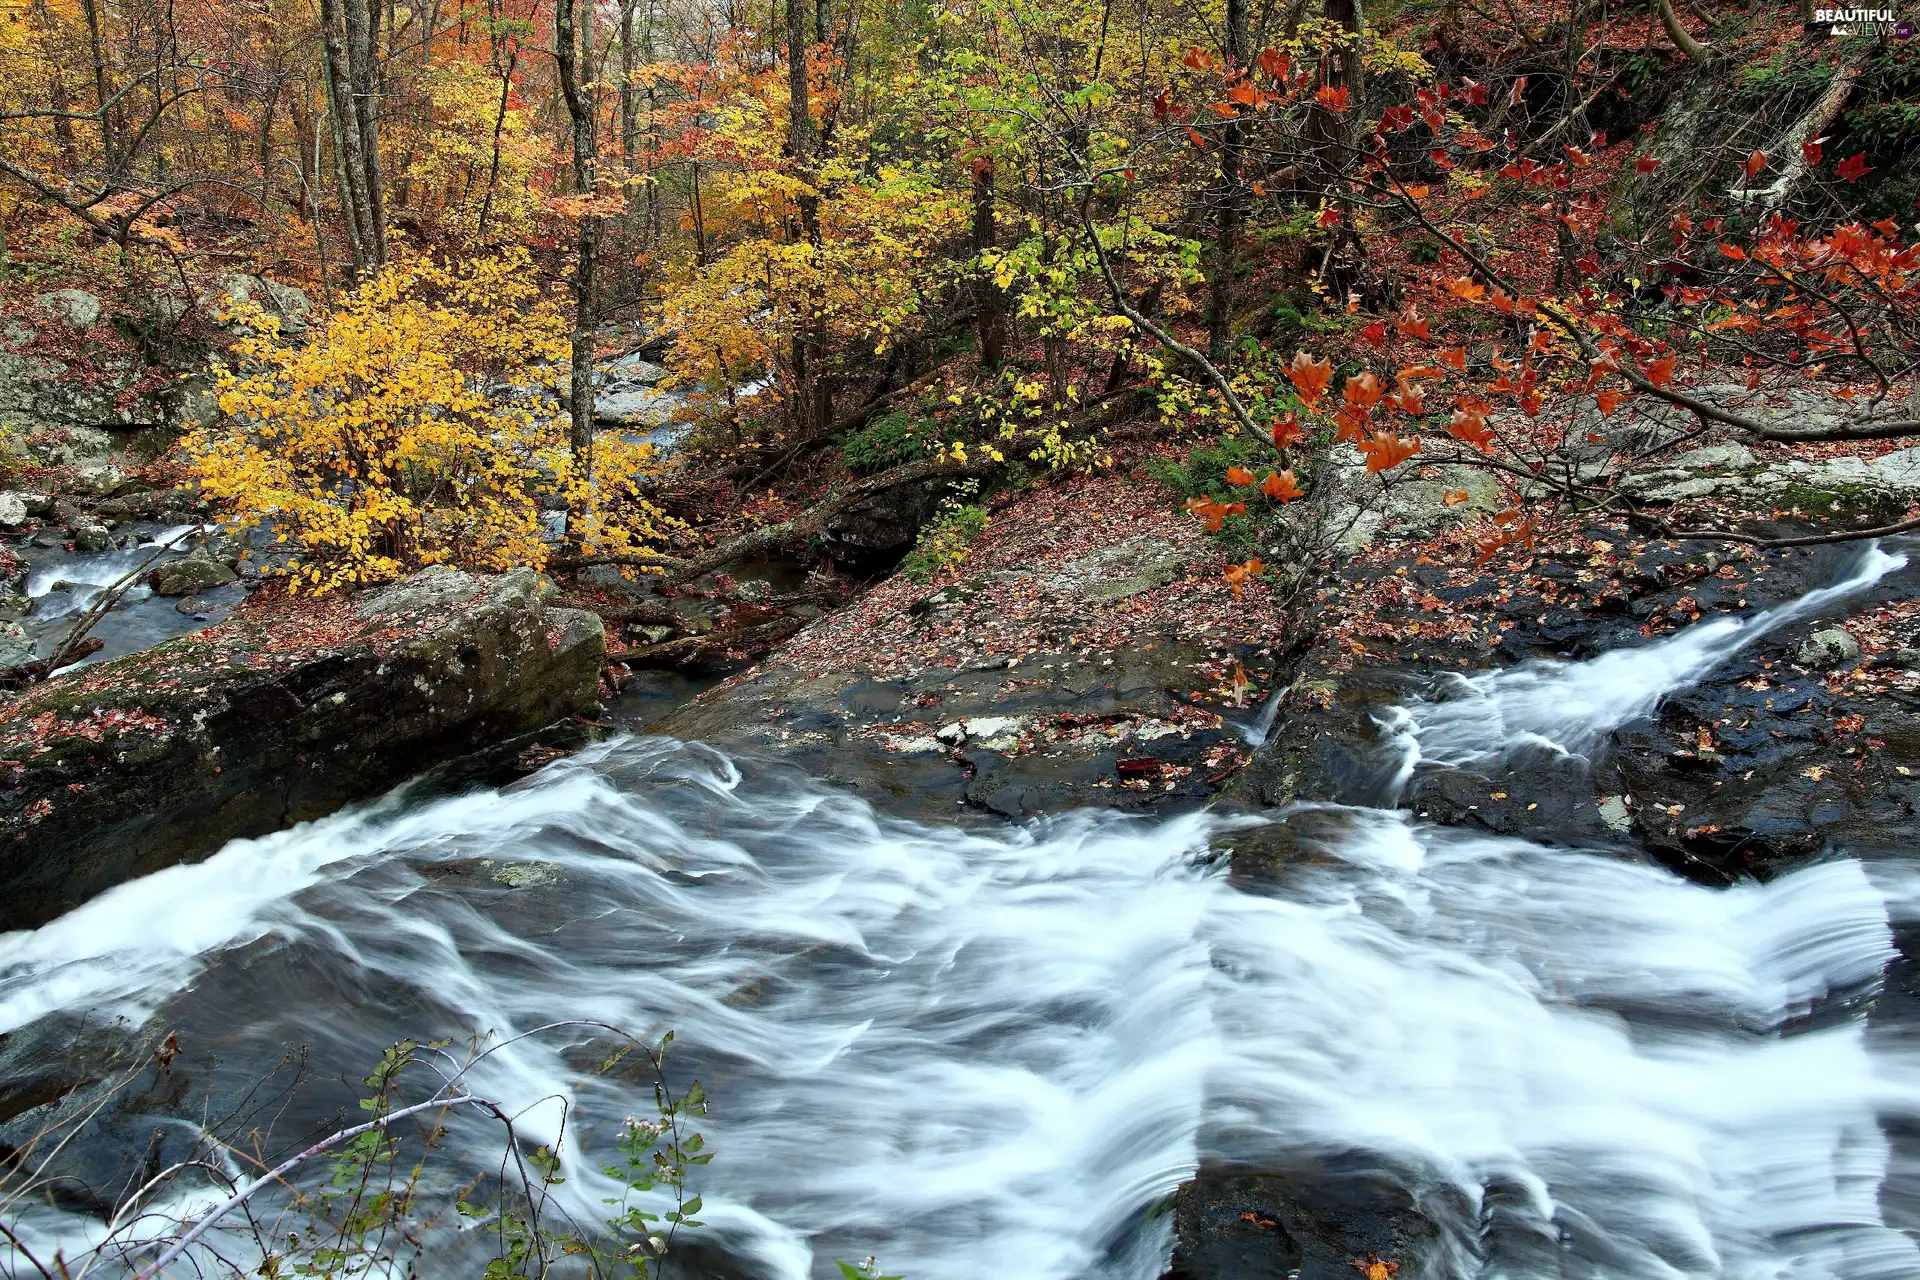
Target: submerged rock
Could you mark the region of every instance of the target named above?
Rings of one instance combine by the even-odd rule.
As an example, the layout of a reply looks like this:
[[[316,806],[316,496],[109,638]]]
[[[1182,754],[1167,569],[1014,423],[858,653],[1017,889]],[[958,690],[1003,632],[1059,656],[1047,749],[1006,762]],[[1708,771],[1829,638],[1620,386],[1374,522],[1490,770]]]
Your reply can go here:
[[[264,607],[141,653],[80,670],[32,689],[0,709],[0,932],[40,924],[106,888],[165,866],[204,857],[233,837],[262,835],[376,794],[439,763],[514,739],[594,706],[605,641],[597,615],[549,606],[556,589],[530,570],[480,577],[441,566],[353,602],[335,599],[276,612]]]

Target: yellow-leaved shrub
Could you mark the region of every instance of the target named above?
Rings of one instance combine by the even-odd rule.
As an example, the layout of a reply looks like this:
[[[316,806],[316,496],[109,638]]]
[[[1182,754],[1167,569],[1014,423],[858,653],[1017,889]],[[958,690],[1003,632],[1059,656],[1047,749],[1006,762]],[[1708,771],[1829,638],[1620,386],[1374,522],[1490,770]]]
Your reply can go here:
[[[597,441],[590,480],[572,459],[554,385],[566,373],[567,325],[557,303],[542,295],[526,251],[517,248],[451,265],[420,256],[395,261],[370,277],[297,342],[282,336],[274,319],[253,309],[235,314],[249,332],[215,369],[223,421],[188,439],[193,475],[226,521],[242,529],[266,526],[296,550],[288,572],[294,589],[316,592],[393,580],[427,564],[445,563],[485,570],[543,566],[553,550],[541,509],[563,506],[572,513],[578,542],[589,551],[644,551],[670,523],[643,497],[645,477],[661,469],[655,449],[644,441],[608,434]]]

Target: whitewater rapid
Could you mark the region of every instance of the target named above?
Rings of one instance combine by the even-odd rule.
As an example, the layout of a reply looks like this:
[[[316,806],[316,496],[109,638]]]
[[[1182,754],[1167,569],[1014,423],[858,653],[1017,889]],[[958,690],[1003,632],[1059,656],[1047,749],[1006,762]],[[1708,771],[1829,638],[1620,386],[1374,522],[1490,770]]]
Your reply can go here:
[[[0,937],[0,1033],[84,1010],[170,1027],[237,1064],[259,1063],[295,1041],[339,1074],[360,1075],[380,1044],[405,1036],[504,1036],[566,1016],[678,1035],[681,1079],[698,1074],[714,1101],[701,1127],[717,1157],[698,1174],[707,1233],[747,1274],[781,1280],[836,1274],[831,1260],[872,1255],[913,1280],[1149,1280],[1171,1249],[1166,1200],[1202,1163],[1372,1169],[1408,1190],[1439,1233],[1428,1276],[1892,1280],[1920,1275],[1920,1251],[1883,1204],[1917,1174],[1892,1135],[1920,1124],[1920,1045],[1865,1018],[1920,894],[1894,870],[1837,857],[1768,883],[1703,889],[1648,863],[1415,824],[1405,813],[1313,805],[1253,820],[1194,815],[1155,822],[1090,811],[1016,827],[934,828],[883,818],[860,800],[791,771],[660,738],[628,738],[591,749],[514,786],[408,807],[403,798],[224,850],[108,893],[43,929]],[[1753,638],[1714,622],[1638,651],[1638,661],[1523,668],[1481,681],[1470,731],[1425,702],[1406,708],[1402,750],[1462,756],[1534,732],[1571,751]],[[534,1137],[563,1141],[569,1207],[591,1219],[609,1186],[597,1171],[621,1117],[648,1107],[642,1090],[593,1074],[568,1043],[531,1039],[487,1060],[473,1087],[522,1108]],[[1256,890],[1229,881],[1221,844],[1278,825],[1299,852]],[[1581,721],[1543,719],[1540,688],[1613,684],[1626,669],[1637,690],[1586,699]],[[481,1131],[456,1126],[451,1154],[485,1162]],[[1900,563],[1866,560],[1850,592]],[[71,1225],[49,1217],[29,1224],[49,1238]]]

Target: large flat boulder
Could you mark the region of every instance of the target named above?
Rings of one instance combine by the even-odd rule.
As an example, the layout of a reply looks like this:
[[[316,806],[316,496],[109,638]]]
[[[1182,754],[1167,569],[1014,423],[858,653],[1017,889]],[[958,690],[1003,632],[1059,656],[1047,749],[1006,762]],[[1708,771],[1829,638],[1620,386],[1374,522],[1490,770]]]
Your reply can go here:
[[[499,744],[595,706],[605,644],[599,618],[584,611],[551,607],[554,586],[530,570],[485,577],[441,567],[368,594],[249,609],[219,625],[37,686],[0,707],[0,931],[36,926],[107,888],[165,866],[206,856],[230,838],[263,835],[373,795],[442,762]]]

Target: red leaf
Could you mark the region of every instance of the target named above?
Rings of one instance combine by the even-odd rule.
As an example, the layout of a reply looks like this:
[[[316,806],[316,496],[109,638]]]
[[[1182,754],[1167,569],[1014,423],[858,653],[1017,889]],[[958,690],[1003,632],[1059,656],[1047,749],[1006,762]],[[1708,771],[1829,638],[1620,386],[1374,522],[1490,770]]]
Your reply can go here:
[[[1274,423],[1271,430],[1274,445],[1282,450],[1304,439],[1304,433],[1300,427],[1296,415],[1290,413]]]
[[[1363,339],[1371,346],[1378,347],[1383,344],[1385,335],[1385,326],[1383,322],[1375,321],[1362,328],[1360,332]]]
[[[1635,171],[1640,174],[1646,174],[1654,172],[1660,166],[1660,162],[1657,158],[1643,156],[1635,161]]]
[[[1819,165],[1823,152],[1823,144],[1827,138],[1823,137],[1803,142],[1801,146],[1803,161],[1810,166]]]
[[[1857,181],[1873,170],[1864,163],[1864,151],[1841,161],[1836,167],[1836,173],[1847,182],[1852,183]]]

